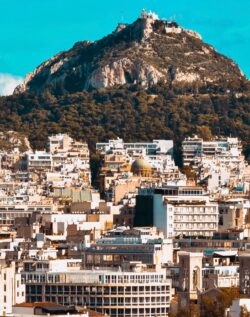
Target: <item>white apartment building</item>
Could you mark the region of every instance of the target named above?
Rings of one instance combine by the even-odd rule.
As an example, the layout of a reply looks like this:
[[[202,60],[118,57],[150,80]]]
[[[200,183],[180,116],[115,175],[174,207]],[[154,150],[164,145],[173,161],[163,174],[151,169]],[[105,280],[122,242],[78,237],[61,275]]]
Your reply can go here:
[[[73,139],[66,134],[57,134],[55,135],[49,136],[48,147],[49,151],[51,154],[55,154],[57,152],[61,152],[65,151],[66,152],[68,151],[70,146],[73,141]]]
[[[144,219],[151,219],[152,224],[163,231],[166,237],[187,236],[195,237],[202,236],[211,237],[218,229],[218,203],[210,200],[209,196],[205,194],[202,187],[180,186],[171,186],[163,188],[145,189],[140,189],[138,197],[137,197],[135,221],[136,225],[143,225]],[[148,195],[148,199],[144,197]],[[146,216],[145,212],[149,214]]]
[[[138,316],[168,316],[170,302],[172,295],[171,280],[166,279],[166,269],[149,270],[144,266],[139,263],[130,263],[119,269],[102,269],[82,270],[78,262],[82,260],[63,260],[62,266],[59,259],[54,261],[24,261],[24,270],[22,273],[22,278],[26,285],[26,299],[28,302],[43,301],[48,301],[66,305],[75,305],[84,306],[102,313],[105,313],[112,317]],[[55,262],[54,266],[51,262]]]
[[[219,201],[219,229],[224,231],[230,229],[243,229],[247,228],[248,224],[248,218],[250,215],[250,200],[242,197],[236,198],[231,198]]]
[[[89,151],[88,144],[84,142],[79,142],[74,140],[66,134],[57,134],[49,137],[48,147],[50,155],[52,155],[53,163],[53,170],[60,173],[61,179],[57,180],[58,176],[59,175],[55,175],[55,181],[53,179],[53,175],[49,175],[52,179],[50,182],[52,186],[59,187],[63,187],[72,184],[76,185],[77,184],[87,186],[90,184],[91,180],[90,166],[89,159]]]
[[[26,301],[25,300],[25,286],[22,282],[21,278],[21,274],[16,272],[15,263],[13,262],[9,265],[7,265],[4,260],[2,263],[0,261],[0,316],[7,316],[12,314],[12,305]]]
[[[230,266],[214,266],[213,268],[209,268],[203,269],[203,284],[205,289],[214,288],[212,287],[225,288],[238,287],[239,285],[239,265],[232,265]]]
[[[52,233],[56,235],[57,234],[65,235],[65,237],[67,233],[67,229],[68,225],[75,224],[79,225],[82,224],[86,227],[88,226],[87,219],[87,215],[83,213],[77,213],[79,214],[73,213],[64,213],[62,214],[53,214],[43,215],[42,220],[43,224],[47,223],[51,223],[52,227]],[[100,227],[100,224],[97,224],[98,228]]]
[[[173,155],[173,141],[171,140],[154,140],[151,142],[145,142],[125,143],[122,139],[118,138],[114,140],[109,140],[109,142],[105,143],[97,143],[96,146],[96,150],[100,151],[106,154],[107,154],[112,151],[113,152],[119,151],[119,152],[124,154],[128,153],[136,155],[136,153],[141,154],[145,153],[146,155],[165,154]]]
[[[167,207],[174,209],[174,236],[202,236],[211,237],[218,229],[218,204],[209,201],[209,199],[199,200],[201,201],[190,202],[180,201],[167,204]]]
[[[79,157],[83,161],[87,164],[88,162],[89,164],[89,151],[87,143],[83,142],[78,142],[74,140],[66,134],[57,134],[49,137],[48,147],[49,151],[53,156],[54,157],[56,162],[63,162],[66,160],[71,158],[71,159]]]
[[[203,289],[206,290],[216,287],[221,288],[226,287],[224,288],[239,287],[239,268],[238,255],[238,251],[232,250],[224,250],[222,251],[213,251],[211,254],[211,250],[204,258],[205,259],[202,273],[203,275]]]
[[[227,162],[238,162],[242,157],[242,146],[240,141],[236,138],[227,137],[225,138],[220,138],[209,141],[205,141],[201,138],[195,136],[193,137],[189,137],[185,139],[182,143],[183,157],[183,161],[184,165],[197,164],[205,157],[211,157],[215,159],[218,158],[222,161]]]
[[[45,170],[50,171],[52,168],[53,163],[52,160],[52,156],[51,154],[44,151],[36,151],[34,152],[28,152],[26,155],[27,168],[29,171],[32,170],[37,170],[37,171],[41,170]]]
[[[150,165],[153,169],[162,173],[173,170],[178,171],[178,167],[176,166],[174,161],[171,155],[168,155],[163,154],[159,155],[151,155],[145,156],[145,159]]]

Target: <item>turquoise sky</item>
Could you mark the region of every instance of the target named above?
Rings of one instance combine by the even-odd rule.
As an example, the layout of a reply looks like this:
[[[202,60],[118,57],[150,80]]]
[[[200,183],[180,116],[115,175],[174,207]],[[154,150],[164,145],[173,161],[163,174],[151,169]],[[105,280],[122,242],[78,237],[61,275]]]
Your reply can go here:
[[[244,73],[250,78],[250,0],[180,0],[176,1],[160,0],[105,0],[4,0],[0,0],[0,74],[6,73],[23,77],[26,73],[31,71],[43,61],[59,51],[69,49],[76,41],[85,40],[96,40],[113,31],[118,22],[133,22],[139,15],[142,8],[157,12],[160,17],[174,19],[182,26],[199,32],[205,41],[215,46],[218,51],[227,55],[237,62]]]

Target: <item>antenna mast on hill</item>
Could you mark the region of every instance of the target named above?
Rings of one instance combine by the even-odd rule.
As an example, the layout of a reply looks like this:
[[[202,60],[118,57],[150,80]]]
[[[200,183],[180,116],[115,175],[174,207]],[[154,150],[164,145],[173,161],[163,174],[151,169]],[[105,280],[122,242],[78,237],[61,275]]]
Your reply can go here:
[[[141,16],[142,19],[146,19],[147,17],[147,13],[145,9],[142,9]]]

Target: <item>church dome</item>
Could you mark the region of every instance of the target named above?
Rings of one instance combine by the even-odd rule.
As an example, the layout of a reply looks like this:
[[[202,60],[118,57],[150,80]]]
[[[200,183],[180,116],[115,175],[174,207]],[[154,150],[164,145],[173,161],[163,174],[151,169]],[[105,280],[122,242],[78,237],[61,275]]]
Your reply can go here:
[[[139,159],[137,159],[132,163],[131,170],[135,176],[136,175],[146,177],[147,177],[151,176],[152,170],[152,168],[150,164],[145,160],[141,158]]]

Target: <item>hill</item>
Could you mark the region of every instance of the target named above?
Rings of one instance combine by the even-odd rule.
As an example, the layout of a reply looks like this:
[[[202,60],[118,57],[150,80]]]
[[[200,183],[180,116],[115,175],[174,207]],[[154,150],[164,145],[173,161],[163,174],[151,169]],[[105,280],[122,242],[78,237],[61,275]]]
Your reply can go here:
[[[87,90],[102,88],[108,88],[128,84],[138,84],[144,87],[149,87],[161,82],[171,85],[188,84],[204,85],[203,84],[235,81],[243,81],[244,77],[236,64],[231,60],[220,54],[211,46],[203,42],[199,34],[193,31],[183,29],[176,23],[158,19],[153,13],[148,15],[144,12],[141,17],[131,24],[119,24],[116,30],[111,34],[93,43],[86,41],[76,43],[72,49],[58,54],[43,63],[27,76],[23,85],[19,86],[16,92],[41,92],[48,88],[55,93],[72,93]]]
[[[197,133],[207,138],[212,135],[228,135],[237,136],[242,139],[246,155],[250,155],[250,89],[249,83],[233,61],[215,51],[213,47],[203,42],[197,33],[183,29],[175,23],[160,20],[153,15],[141,17],[131,25],[119,25],[116,31],[95,43],[85,42],[78,43],[69,51],[60,53],[37,68],[32,74],[28,75],[24,84],[17,88],[13,96],[0,98],[0,129],[4,131],[12,129],[26,134],[35,148],[43,148],[48,134],[62,132],[67,132],[74,137],[87,140],[93,150],[95,142],[119,136],[128,141],[151,140],[157,138],[170,138],[176,141],[178,162],[180,162],[180,142],[185,136]]]

